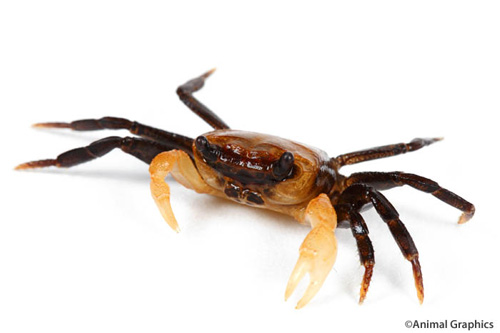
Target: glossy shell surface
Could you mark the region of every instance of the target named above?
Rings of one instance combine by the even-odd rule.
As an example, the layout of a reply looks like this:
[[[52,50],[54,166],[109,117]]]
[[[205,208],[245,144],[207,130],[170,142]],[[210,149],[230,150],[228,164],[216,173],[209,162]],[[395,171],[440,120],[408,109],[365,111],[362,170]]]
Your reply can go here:
[[[303,144],[273,136],[252,132],[232,130],[219,130],[207,133],[202,136],[207,139],[213,154],[209,157],[194,144],[193,148],[195,163],[203,179],[213,188],[225,193],[228,198],[246,204],[281,211],[278,206],[298,205],[307,202],[321,193],[328,192],[335,182],[335,171],[329,167],[329,159],[326,153],[318,149],[307,146]],[[278,180],[273,178],[273,168],[282,155],[287,152],[293,153],[293,168],[287,177]]]

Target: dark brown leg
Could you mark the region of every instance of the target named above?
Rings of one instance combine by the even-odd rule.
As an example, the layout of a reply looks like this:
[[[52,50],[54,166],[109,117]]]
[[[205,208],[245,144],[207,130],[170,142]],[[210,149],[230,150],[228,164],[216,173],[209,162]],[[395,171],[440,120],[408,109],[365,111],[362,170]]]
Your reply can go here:
[[[348,221],[353,235],[356,241],[361,264],[365,267],[365,271],[361,285],[359,303],[362,304],[366,296],[370,283],[373,272],[373,268],[375,263],[374,254],[374,250],[370,239],[368,235],[369,231],[361,215],[355,210],[351,209],[349,205],[345,205],[343,206],[335,206],[335,208],[339,221]]]
[[[425,146],[427,146],[437,141],[443,140],[440,138],[435,138],[427,139],[417,138],[408,143],[402,143],[371,148],[369,149],[358,151],[340,155],[334,159],[338,164],[339,168],[345,165],[355,164],[361,162],[403,154],[407,152],[415,151]]]
[[[474,205],[452,192],[443,188],[436,182],[432,180],[413,174],[398,172],[362,172],[360,173],[355,173],[346,179],[345,186],[349,186],[356,183],[360,183],[369,185],[379,190],[384,190],[399,186],[408,185],[418,190],[431,194],[446,203],[462,211],[463,213],[459,219],[459,223],[465,223],[474,215],[475,209]]]
[[[209,77],[216,69],[212,69],[204,74],[194,79],[193,79],[178,87],[177,92],[178,96],[185,105],[206,122],[215,129],[229,129],[228,125],[214,113],[203,104],[196,99],[192,94],[197,91],[201,89],[204,85],[205,79]]]
[[[88,131],[108,129],[124,129],[128,130],[133,134],[143,137],[152,141],[158,142],[170,149],[180,149],[186,152],[192,157],[192,147],[193,139],[177,134],[155,128],[122,118],[110,117],[105,117],[98,119],[89,119],[77,120],[69,123],[59,122],[38,123],[32,126],[42,128],[67,128],[78,131]]]
[[[61,154],[55,159],[51,159],[29,162],[17,166],[15,170],[19,170],[52,166],[61,167],[71,167],[79,164],[84,163],[103,156],[118,147],[123,151],[149,164],[155,156],[164,151],[171,150],[171,148],[157,142],[142,139],[126,137],[124,138],[114,136],[109,137],[93,142],[88,146],[74,149]]]
[[[411,262],[418,297],[421,303],[423,302],[424,292],[423,281],[420,264],[418,259],[419,255],[416,247],[408,231],[403,223],[399,218],[398,212],[384,196],[373,188],[363,184],[354,184],[346,189],[342,194],[340,200],[340,204],[350,204],[353,211],[358,211],[366,204],[371,203],[384,222],[388,225],[389,229],[405,258]]]

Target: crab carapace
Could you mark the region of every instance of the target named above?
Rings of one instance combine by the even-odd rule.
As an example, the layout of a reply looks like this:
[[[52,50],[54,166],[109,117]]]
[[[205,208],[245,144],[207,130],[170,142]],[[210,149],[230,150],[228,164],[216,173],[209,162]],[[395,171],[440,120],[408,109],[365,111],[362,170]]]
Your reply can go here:
[[[358,172],[345,177],[338,172],[342,166],[411,152],[436,142],[439,138],[415,139],[410,142],[377,147],[344,154],[331,158],[323,151],[299,143],[269,135],[230,129],[226,123],[193,96],[203,85],[212,70],[181,85],[176,92],[180,98],[191,110],[215,129],[194,139],[121,118],[112,117],[79,120],[68,123],[55,122],[34,124],[40,128],[67,128],[79,131],[110,129],[125,129],[130,131],[135,137],[122,137],[112,136],[96,141],[85,147],[70,150],[53,159],[35,161],[18,165],[17,170],[52,166],[59,167],[69,167],[101,157],[116,148],[136,157],[150,165],[151,193],[164,219],[173,230],[180,231],[170,205],[170,190],[164,178],[169,174],[181,184],[200,193],[206,193],[255,207],[268,209],[291,216],[301,223],[309,224],[312,228],[299,249],[299,258],[286,287],[285,300],[289,297],[305,274],[309,274],[310,282],[303,296],[297,303],[297,309],[305,306],[321,288],[336,259],[337,245],[335,234],[336,226],[350,228],[357,244],[360,260],[365,269],[361,284],[359,303],[363,302],[369,287],[375,261],[373,247],[368,234],[368,229],[360,211],[364,205],[372,205],[386,224],[405,258],[411,263],[418,297],[422,303],[424,295],[423,281],[417,249],[397,211],[380,191],[404,185],[428,193],[463,212],[458,223],[464,223],[473,216],[475,209],[471,203],[429,179],[413,174],[398,172]]]

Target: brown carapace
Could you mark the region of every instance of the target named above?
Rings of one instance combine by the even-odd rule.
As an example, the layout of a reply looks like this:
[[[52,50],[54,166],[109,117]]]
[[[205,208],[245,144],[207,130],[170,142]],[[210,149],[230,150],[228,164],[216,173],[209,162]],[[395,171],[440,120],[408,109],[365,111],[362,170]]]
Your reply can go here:
[[[33,126],[41,128],[66,128],[79,131],[110,129],[125,129],[130,131],[135,137],[108,137],[92,143],[88,146],[67,151],[56,158],[25,163],[18,166],[19,170],[52,166],[69,167],[101,157],[116,148],[136,157],[150,165],[151,193],[164,219],[174,230],[180,231],[170,205],[170,190],[164,179],[169,173],[181,184],[200,193],[206,193],[255,207],[267,209],[292,216],[301,223],[308,223],[312,228],[300,248],[298,261],[290,277],[285,294],[287,300],[306,273],[310,276],[309,285],[296,307],[304,307],[320,289],[335,261],[337,250],[335,231],[336,227],[350,228],[357,244],[360,260],[365,269],[361,285],[359,303],[363,302],[369,287],[375,261],[373,247],[368,234],[368,228],[360,212],[365,205],[373,206],[386,224],[405,258],[411,263],[418,297],[421,303],[424,297],[424,289],[418,251],[398,212],[380,191],[405,185],[430,194],[463,212],[458,223],[464,223],[473,216],[475,209],[472,204],[429,179],[413,174],[398,172],[362,172],[344,176],[338,172],[342,166],[411,152],[440,140],[439,138],[415,139],[410,142],[377,147],[341,155],[331,158],[323,151],[296,142],[258,133],[233,130],[215,114],[193,97],[193,93],[201,89],[212,70],[180,86],[177,91],[180,98],[189,108],[215,129],[194,139],[155,128],[121,118],[109,117],[79,120],[68,123],[41,123]]]

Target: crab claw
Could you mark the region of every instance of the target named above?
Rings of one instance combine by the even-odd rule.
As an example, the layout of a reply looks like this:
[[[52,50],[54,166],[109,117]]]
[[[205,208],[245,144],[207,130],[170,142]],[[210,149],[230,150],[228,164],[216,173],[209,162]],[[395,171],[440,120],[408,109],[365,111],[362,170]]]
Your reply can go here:
[[[176,232],[180,232],[180,228],[172,210],[170,202],[170,190],[168,185],[162,180],[158,181],[153,180],[150,185],[152,195],[157,206],[160,212],[164,219],[171,228]]]
[[[320,224],[313,228],[307,236],[299,249],[300,255],[297,263],[289,279],[285,293],[285,300],[287,300],[293,292],[306,273],[309,273],[310,282],[303,296],[297,303],[296,310],[304,307],[317,293],[323,284],[328,274],[331,270],[335,261],[337,252],[337,243],[335,235],[331,228],[326,225]]]
[[[164,219],[167,223],[174,231],[179,232],[180,229],[171,207],[170,200],[170,189],[168,185],[165,181],[165,177],[170,173],[175,180],[187,188],[192,189],[199,193],[205,193],[214,194],[214,190],[209,187],[204,181],[197,170],[190,157],[186,152],[174,149],[159,154],[151,161],[149,170],[151,178],[150,188],[152,196]]]

